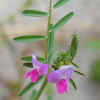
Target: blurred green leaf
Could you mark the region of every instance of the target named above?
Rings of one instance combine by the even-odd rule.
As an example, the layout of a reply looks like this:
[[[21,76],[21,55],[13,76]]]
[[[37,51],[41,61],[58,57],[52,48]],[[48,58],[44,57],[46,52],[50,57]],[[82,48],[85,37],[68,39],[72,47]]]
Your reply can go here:
[[[73,34],[71,45],[69,49],[69,52],[68,52],[71,58],[71,62],[73,60],[77,53],[78,45],[78,39],[76,34]],[[72,63],[75,65],[77,64]]]
[[[28,62],[32,62],[32,56],[26,56],[22,57],[22,60]],[[38,56],[36,57],[38,61],[42,63],[45,62],[45,59],[41,57]]]
[[[71,83],[75,90],[77,89],[77,87],[73,79],[71,77],[69,81]]]
[[[85,74],[81,72],[75,70],[74,72],[82,76],[85,76]]]
[[[24,10],[22,13],[23,15],[28,16],[37,17],[48,16],[48,13],[43,11],[35,10]]]
[[[47,96],[47,100],[53,100],[53,97],[51,96]]]
[[[54,25],[53,30],[54,31],[58,30],[59,29],[71,19],[74,14],[74,12],[71,12],[69,13],[62,18]]]
[[[30,83],[27,85],[25,87],[21,92],[19,92],[18,96],[23,96],[25,94],[32,88],[37,84],[39,83],[39,82],[42,78],[43,77],[39,77],[38,81],[35,83]]]
[[[46,86],[45,91],[45,95],[46,93],[47,100],[53,100],[53,91],[52,84],[48,83]]]
[[[54,53],[54,33],[52,29],[53,27],[53,25],[51,25],[51,29],[49,33],[49,34],[48,38],[49,36],[48,41],[48,60],[49,64],[51,64],[53,59]]]
[[[57,8],[62,6],[68,2],[70,0],[58,0],[58,2],[56,2],[56,3],[53,7],[53,8]]]
[[[22,65],[29,68],[33,68],[33,67],[32,63],[25,63]]]
[[[46,36],[34,35],[26,35],[22,36],[16,37],[13,39],[16,40],[18,42],[27,42],[25,43],[31,42],[35,42],[41,40],[43,40],[47,38]]]
[[[87,41],[85,44],[85,47],[88,48],[100,49],[100,40],[89,40],[91,41]]]
[[[73,62],[70,63],[77,68],[79,68],[79,66]]]
[[[35,95],[37,94],[37,90],[33,90],[30,96],[30,99],[28,100],[34,100]]]
[[[92,81],[100,83],[100,58],[99,58],[97,59],[95,60],[97,61],[94,61],[91,67],[92,67],[90,74],[90,77]]]

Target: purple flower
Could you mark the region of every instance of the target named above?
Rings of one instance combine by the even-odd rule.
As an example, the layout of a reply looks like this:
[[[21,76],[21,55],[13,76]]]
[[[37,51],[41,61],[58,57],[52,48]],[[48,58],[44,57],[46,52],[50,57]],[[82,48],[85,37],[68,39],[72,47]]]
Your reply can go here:
[[[24,78],[28,78],[30,75],[30,79],[32,82],[36,82],[38,79],[39,75],[42,75],[43,76],[47,74],[48,72],[48,64],[42,64],[38,61],[34,55],[32,55],[32,59],[33,69],[28,72],[27,72],[24,74]]]
[[[52,83],[56,83],[56,85],[58,93],[62,94],[68,91],[68,82],[72,75],[72,74],[74,71],[73,67],[70,65],[66,65],[68,66],[63,66],[59,69],[55,71],[50,72],[48,76],[48,82]]]

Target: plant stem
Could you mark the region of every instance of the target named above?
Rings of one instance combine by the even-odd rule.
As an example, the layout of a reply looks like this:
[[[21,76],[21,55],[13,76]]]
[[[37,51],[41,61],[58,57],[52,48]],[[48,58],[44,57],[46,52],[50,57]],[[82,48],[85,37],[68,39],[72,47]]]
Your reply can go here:
[[[48,74],[45,76],[45,77],[43,82],[40,88],[40,89],[37,94],[35,98],[34,99],[34,100],[38,100],[41,95],[41,94],[43,91],[48,82],[47,80]],[[49,36],[50,28],[52,16],[52,0],[50,0],[49,11],[48,21],[48,25],[47,36]],[[46,48],[45,57],[47,60],[47,64],[48,62],[48,42],[49,42],[47,38],[46,43]],[[49,71],[48,72],[51,70],[49,68]]]
[[[48,23],[47,36],[49,36],[50,27],[52,16],[52,0],[50,0],[49,10]],[[46,41],[46,54],[45,55],[48,62],[48,38]]]

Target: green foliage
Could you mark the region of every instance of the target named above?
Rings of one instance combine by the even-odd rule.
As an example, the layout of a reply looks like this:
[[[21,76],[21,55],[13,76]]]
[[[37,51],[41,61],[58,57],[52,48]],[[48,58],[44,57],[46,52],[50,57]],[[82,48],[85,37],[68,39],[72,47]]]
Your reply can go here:
[[[29,68],[33,68],[33,67],[32,63],[25,63],[22,65]]]
[[[52,29],[53,27],[53,25],[51,25],[50,31],[48,37],[48,63],[51,64],[53,63],[54,51],[55,53],[54,44],[54,33]]]
[[[74,66],[74,67],[79,68],[79,66],[73,62],[70,63]]]
[[[98,59],[97,60],[93,62],[92,67],[90,74],[91,81],[92,79],[95,83],[96,82],[100,83],[100,58]]]
[[[16,37],[13,39],[17,41],[15,42],[23,42],[27,43],[36,42],[40,40],[43,40],[47,38],[47,36],[34,35],[25,35],[23,36]]]
[[[19,92],[18,96],[23,96],[25,94],[38,83],[39,83],[39,82],[42,78],[43,77],[39,77],[38,81],[35,83],[30,83],[27,85],[25,87],[21,92]]]
[[[75,70],[74,72],[82,76],[85,76],[85,74],[81,72]]]
[[[73,60],[77,53],[78,45],[78,39],[76,34],[73,34],[73,35],[70,47],[67,53],[68,53],[69,58],[70,56],[71,62]],[[77,64],[71,63],[75,65]]]
[[[62,6],[68,2],[70,0],[58,0],[58,2],[56,2],[56,4],[52,7],[57,8],[58,8]]]
[[[70,64],[70,59],[67,57],[66,52],[61,52],[57,54],[57,57],[54,63],[58,69],[60,67],[63,65],[67,65]]]
[[[77,87],[76,84],[72,78],[70,78],[69,82],[70,82],[76,91]]]
[[[59,29],[71,19],[74,14],[74,12],[71,12],[67,14],[56,23],[53,28],[53,31],[55,31]]]
[[[29,100],[34,100],[35,95],[37,94],[37,90],[33,90],[30,96]]]
[[[26,16],[39,17],[48,16],[48,13],[43,11],[35,10],[25,10],[21,13]]]
[[[46,63],[50,65],[51,66],[55,66],[56,69],[60,69],[58,68],[63,65],[68,65],[72,63],[75,67],[78,67],[78,65],[72,62],[74,61],[72,61],[76,55],[78,46],[78,39],[76,34],[73,35],[71,44],[67,52],[66,54],[66,52],[62,52],[58,53],[57,58],[56,56],[56,60],[54,59],[55,53],[55,45],[54,32],[61,28],[65,24],[71,19],[74,14],[74,12],[71,12],[67,14],[63,17],[54,25],[51,24],[52,14],[52,9],[53,11],[52,6],[52,0],[50,0],[49,9],[49,17],[48,14],[48,13],[43,11],[35,10],[25,10],[21,13],[26,16],[38,17],[48,16],[48,28],[47,34],[46,36],[36,35],[26,35],[13,38],[18,42],[27,43],[31,43],[36,42],[40,40],[46,40],[46,45],[45,58],[40,57],[36,57],[38,58],[36,59],[42,63]],[[35,95],[35,99],[38,100],[41,95],[42,92],[47,83],[47,77],[49,76],[45,76],[43,81],[42,86],[41,86],[39,91],[35,90],[33,90],[31,95],[30,96],[30,100],[33,100]],[[25,87],[19,94],[19,96],[21,96],[25,94],[33,87],[43,78],[41,77],[39,77],[38,81],[35,83],[30,83],[27,85]],[[22,58],[23,62],[24,60],[24,64],[23,65],[29,68],[33,68],[32,61],[32,56],[25,56],[23,57]],[[70,0],[58,0],[58,2],[56,2],[56,3],[53,7],[56,8],[63,6],[63,5],[69,1]],[[52,96],[52,92],[49,90],[53,89],[49,86],[48,88],[49,92],[47,90],[47,100],[51,100],[53,99]],[[73,79],[70,79],[70,82],[75,89],[77,89],[76,85]],[[84,77],[84,74],[78,71],[76,71],[74,72],[80,75],[83,75]],[[51,68],[49,68],[49,73],[51,70]]]
[[[46,100],[53,100],[53,95],[52,97],[53,93],[53,89],[51,84],[49,83],[48,83],[45,90],[47,98]]]
[[[26,56],[22,57],[22,60],[26,62],[32,62],[32,56]],[[45,59],[41,57],[38,56],[36,57],[39,62],[44,63],[45,61]]]

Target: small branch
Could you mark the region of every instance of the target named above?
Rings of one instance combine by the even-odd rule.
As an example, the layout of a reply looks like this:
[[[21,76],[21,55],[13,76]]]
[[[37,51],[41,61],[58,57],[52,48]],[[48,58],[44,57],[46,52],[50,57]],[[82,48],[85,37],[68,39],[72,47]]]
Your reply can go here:
[[[49,12],[48,21],[48,27],[47,32],[47,36],[49,36],[50,27],[52,15],[52,0],[50,0],[50,2]],[[47,59],[48,57],[48,38],[46,41],[46,52],[45,55]]]
[[[41,94],[46,86],[48,82],[47,79],[48,75],[48,73],[45,77],[42,85],[36,96],[34,100],[38,100],[41,95]],[[52,13],[52,0],[50,0],[49,13],[48,21],[48,25],[47,36],[49,36],[50,27],[51,23]],[[47,60],[48,63],[48,38],[46,41],[46,46],[45,57]],[[50,69],[49,68],[49,70],[50,70]],[[49,72],[49,71],[48,70],[48,72]]]

